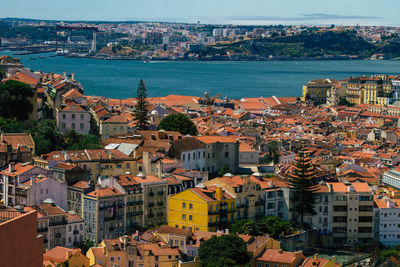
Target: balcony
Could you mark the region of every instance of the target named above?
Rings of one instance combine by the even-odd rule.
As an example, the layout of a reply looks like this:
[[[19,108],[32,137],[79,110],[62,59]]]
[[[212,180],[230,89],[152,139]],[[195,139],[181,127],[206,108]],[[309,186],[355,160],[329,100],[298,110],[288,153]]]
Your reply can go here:
[[[149,192],[148,196],[149,194],[149,197],[153,197],[154,196],[154,192]]]
[[[160,196],[164,194],[164,192],[163,191],[159,191],[156,193]]]
[[[64,219],[64,220],[56,222],[50,222],[49,225],[50,227],[54,226],[58,226],[67,224],[67,220]]]
[[[148,217],[150,218],[154,217],[154,214],[149,214]]]
[[[150,203],[149,202],[148,207],[154,207],[154,203]]]
[[[45,228],[38,228],[37,232],[39,233],[43,232],[47,232],[48,231],[48,227],[43,227]]]
[[[74,230],[73,233],[75,235],[79,234],[79,231],[78,230]]]
[[[157,203],[159,207],[160,206],[163,206],[164,204],[165,203],[161,201]]]

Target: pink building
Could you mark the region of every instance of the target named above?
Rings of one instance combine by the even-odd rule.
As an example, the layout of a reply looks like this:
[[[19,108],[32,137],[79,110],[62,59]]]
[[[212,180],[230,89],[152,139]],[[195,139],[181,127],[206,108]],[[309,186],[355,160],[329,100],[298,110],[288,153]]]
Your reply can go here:
[[[75,103],[68,103],[62,105],[57,111],[57,125],[59,129],[62,133],[66,133],[70,130],[74,130],[80,134],[89,134],[90,128],[90,112],[81,106]]]

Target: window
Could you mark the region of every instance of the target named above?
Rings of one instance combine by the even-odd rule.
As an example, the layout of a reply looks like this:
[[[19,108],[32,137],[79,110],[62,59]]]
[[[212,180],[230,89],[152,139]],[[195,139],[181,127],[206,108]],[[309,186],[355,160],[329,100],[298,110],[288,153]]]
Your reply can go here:
[[[84,118],[84,114],[80,114],[80,119],[83,120]]]
[[[225,158],[229,158],[229,152],[225,152]]]
[[[66,128],[66,124],[64,123],[62,123],[62,129],[65,129]]]
[[[182,220],[185,221],[186,219],[186,214],[182,214]]]
[[[122,126],[120,126],[120,131],[123,131],[124,129],[124,127]]]
[[[129,169],[130,167],[130,163],[126,163],[126,168]]]
[[[72,114],[71,117],[72,120],[75,120],[75,114]]]
[[[189,221],[192,221],[192,215],[189,215]]]
[[[84,129],[84,124],[82,123],[80,123],[80,129]]]
[[[184,201],[182,204],[182,209],[186,209],[186,203]]]
[[[66,114],[62,114],[62,119],[65,120],[66,118]]]
[[[185,154],[182,154],[182,161],[185,161]]]
[[[72,123],[71,126],[72,129],[75,129],[75,123]]]
[[[191,203],[189,203],[189,209],[193,210],[191,209],[193,209],[193,204]]]
[[[110,261],[113,262],[114,262],[115,258],[114,260],[114,257],[110,257]]]

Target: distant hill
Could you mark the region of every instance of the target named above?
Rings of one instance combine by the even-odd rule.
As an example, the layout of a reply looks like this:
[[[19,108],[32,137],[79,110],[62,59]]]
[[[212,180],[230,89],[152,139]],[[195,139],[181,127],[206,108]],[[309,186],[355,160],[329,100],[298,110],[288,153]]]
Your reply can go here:
[[[264,58],[271,56],[276,57],[316,57],[333,56],[348,55],[369,56],[379,50],[374,44],[366,42],[363,38],[356,35],[356,33],[351,31],[337,32],[328,31],[319,33],[304,33],[294,36],[287,36],[271,38],[265,38],[246,40],[229,44],[218,44],[206,47],[201,52],[202,56],[212,55],[213,53],[217,53],[221,55],[244,54],[250,56],[258,56]]]

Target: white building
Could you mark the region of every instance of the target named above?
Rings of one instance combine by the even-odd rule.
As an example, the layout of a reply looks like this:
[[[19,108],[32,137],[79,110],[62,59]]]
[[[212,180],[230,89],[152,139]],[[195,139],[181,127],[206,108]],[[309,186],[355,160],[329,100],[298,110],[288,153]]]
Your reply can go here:
[[[399,207],[400,201],[399,199],[374,199],[375,227],[375,231],[377,234],[377,238],[382,245],[389,246],[400,245],[400,211]]]
[[[203,143],[192,137],[182,139],[173,141],[171,145],[171,149],[170,150],[171,156],[175,158],[180,160],[183,164],[183,168],[192,170],[203,171],[205,170],[205,164],[206,160],[205,157],[206,151],[205,146]]]

